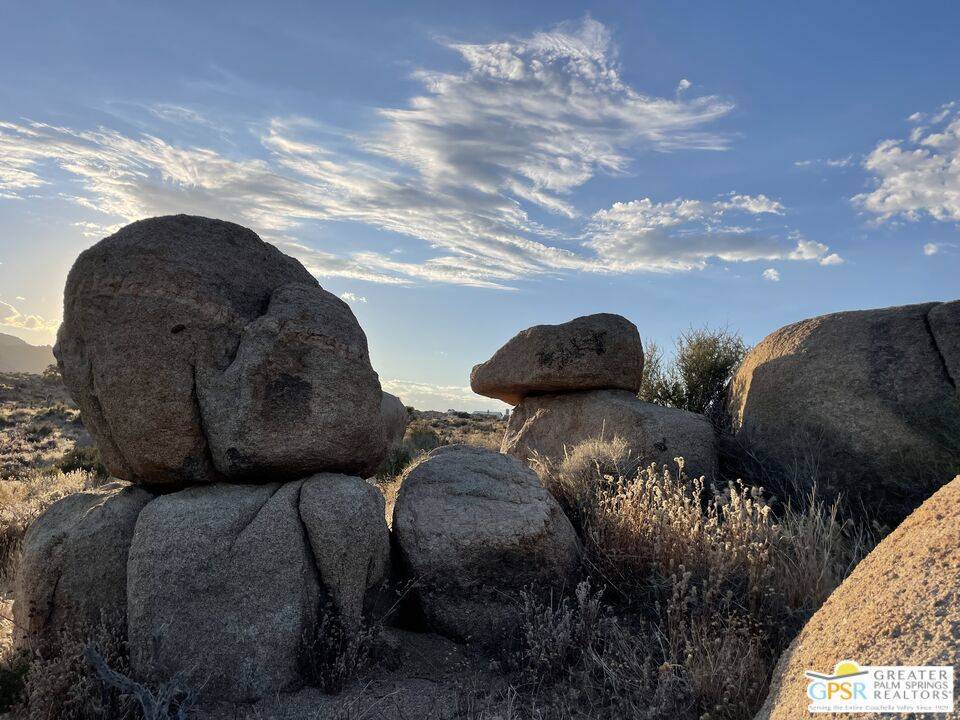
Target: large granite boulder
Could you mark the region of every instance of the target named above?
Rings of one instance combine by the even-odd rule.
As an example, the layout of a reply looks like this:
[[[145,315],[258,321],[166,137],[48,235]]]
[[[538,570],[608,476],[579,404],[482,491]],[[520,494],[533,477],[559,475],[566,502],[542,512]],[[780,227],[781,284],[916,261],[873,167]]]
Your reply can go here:
[[[265,312],[244,328],[234,359],[221,373],[214,368],[199,374],[197,393],[214,466],[230,479],[249,479],[269,470],[270,478],[298,478],[319,471],[336,471],[365,476],[373,475],[386,450],[380,416],[381,392],[378,378],[370,364],[366,338],[347,303],[316,285],[292,284],[275,288]]]
[[[831,674],[836,663],[850,658],[861,665],[960,666],[960,488],[960,475],[929,498],[862,560],[805,626],[778,663],[766,701],[756,720],[789,720],[809,717],[806,670]],[[955,686],[955,696],[960,694],[960,687]],[[955,675],[955,683],[960,683],[960,675]]]
[[[580,317],[563,324],[534,326],[519,333],[498,350],[489,360],[474,367],[471,374],[471,387],[474,392],[515,405],[528,395],[569,391],[614,388],[636,392],[640,386],[644,360],[641,340],[636,326],[622,316],[604,313]]]
[[[145,220],[131,224],[82,253],[70,271],[65,288],[64,315],[55,351],[66,382],[112,474],[133,482],[166,487],[218,481],[223,478],[292,477],[326,469],[355,472],[375,467],[384,450],[379,423],[380,386],[369,364],[365,337],[348,306],[323,290],[301,264],[260,239],[255,233],[232,223],[182,215]],[[357,430],[366,423],[370,438]]]
[[[632,461],[641,466],[654,462],[674,468],[676,457],[683,457],[687,476],[714,478],[717,472],[718,452],[714,429],[705,416],[677,409],[663,407],[641,401],[631,392],[620,390],[602,390],[527,397],[517,406],[511,415],[500,450],[525,462],[536,456],[556,464],[562,462],[566,452],[585,440],[621,438],[629,445]]]
[[[421,457],[405,470],[394,509],[393,533],[408,573],[417,580],[416,593],[429,628],[458,639],[494,640],[510,633],[517,623],[517,593],[527,587],[557,590],[569,585],[579,563],[579,545],[574,529],[560,507],[533,472],[514,458],[471,445],[442,446]]]
[[[319,610],[329,599],[348,625],[355,624],[369,589],[379,584],[386,572],[389,548],[382,499],[377,502],[367,490],[378,492],[358,477],[319,475],[301,481],[255,485],[218,484],[192,488],[158,498],[145,509],[137,523],[128,562],[128,627],[132,670],[139,676],[161,682],[182,671],[204,700],[253,701],[301,685],[304,654],[316,633]]]
[[[52,505],[31,525],[23,540],[21,561],[15,584],[14,605],[15,636],[20,645],[32,646],[53,638],[62,630],[82,630],[103,621],[121,626],[125,623],[127,599],[127,559],[136,521],[142,509],[154,498],[149,492],[125,483],[117,482],[67,496]]]
[[[862,507],[883,520],[896,522],[960,469],[960,400],[956,384],[960,376],[960,301],[838,313],[802,321],[773,332],[748,353],[729,386],[728,407],[740,443],[767,466],[767,475],[799,484],[817,481],[820,492],[830,497],[842,493],[851,507]]]

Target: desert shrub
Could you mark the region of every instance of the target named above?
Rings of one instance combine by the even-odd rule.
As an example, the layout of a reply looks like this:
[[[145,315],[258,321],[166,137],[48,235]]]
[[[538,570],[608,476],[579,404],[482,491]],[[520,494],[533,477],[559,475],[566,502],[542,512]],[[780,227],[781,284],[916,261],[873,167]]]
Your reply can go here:
[[[388,478],[398,476],[412,460],[412,456],[409,450],[402,444],[390,448],[377,470],[376,476],[382,478]]]
[[[107,478],[109,473],[103,464],[99,450],[96,446],[88,446],[84,447],[75,447],[66,452],[56,464],[57,469],[65,473],[77,471],[83,471],[100,478]]]
[[[46,472],[38,470],[31,470],[16,480],[0,481],[0,580],[9,579],[13,575],[19,556],[21,541],[29,525],[56,501],[68,495],[102,484],[102,479],[82,470]]]
[[[426,422],[421,420],[416,420],[408,426],[404,439],[404,445],[408,450],[412,457],[422,452],[427,452],[444,444],[443,440],[440,434]]]
[[[535,457],[534,467],[567,511],[585,542],[585,564],[610,607],[601,608],[598,596],[588,602],[581,585],[574,600],[525,607],[521,654],[541,705],[559,702],[555,684],[582,688],[576,702],[562,706],[557,717],[703,717],[739,719],[752,717],[766,693],[769,674],[780,652],[866,551],[866,541],[859,529],[838,519],[836,504],[827,506],[811,494],[802,505],[787,503],[776,513],[761,489],[734,481],[718,488],[684,474],[682,458],[675,469],[653,465],[636,470],[625,443],[616,438],[608,441],[591,440],[567,451],[564,460],[555,467]]]
[[[362,625],[354,629],[344,627],[337,612],[329,605],[324,605],[319,613],[316,627],[304,633],[300,646],[300,659],[301,671],[306,683],[319,688],[329,694],[336,694],[342,691],[345,685],[370,665],[373,649],[380,635],[380,625],[368,626]]]
[[[34,441],[43,439],[49,437],[55,433],[56,429],[52,424],[44,422],[45,423],[31,423],[25,430],[26,437]]]
[[[63,377],[57,364],[50,364],[42,371],[41,376],[43,381],[49,384],[61,384],[63,381]]]
[[[682,333],[676,342],[675,356],[671,364],[667,364],[659,347],[654,343],[648,343],[645,354],[645,362],[639,397],[645,401],[700,413],[711,413],[719,411],[725,387],[747,350],[740,335],[726,329],[712,329],[704,327],[699,329],[692,328]]]
[[[129,673],[129,664],[126,645],[120,625],[106,620],[96,626],[88,628],[75,628],[61,632],[56,639],[31,652],[25,679],[22,699],[17,716],[29,720],[132,720],[138,717],[134,701],[114,688],[106,687],[88,661],[85,650],[89,646],[95,648],[99,655],[120,673]]]

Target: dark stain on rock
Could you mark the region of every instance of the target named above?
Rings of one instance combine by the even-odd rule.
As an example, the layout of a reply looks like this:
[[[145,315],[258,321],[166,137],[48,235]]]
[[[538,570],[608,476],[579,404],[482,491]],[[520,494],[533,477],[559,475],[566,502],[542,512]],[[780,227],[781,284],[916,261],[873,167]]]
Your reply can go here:
[[[536,357],[540,365],[556,370],[561,371],[569,364],[590,354],[601,355],[606,352],[606,331],[594,331],[584,339],[574,337],[565,343],[560,343],[552,349],[538,352]]]
[[[286,373],[281,373],[278,377],[270,381],[266,386],[264,396],[264,414],[272,421],[282,420],[288,422],[295,422],[305,419],[309,413],[312,390],[312,385],[302,378]]]

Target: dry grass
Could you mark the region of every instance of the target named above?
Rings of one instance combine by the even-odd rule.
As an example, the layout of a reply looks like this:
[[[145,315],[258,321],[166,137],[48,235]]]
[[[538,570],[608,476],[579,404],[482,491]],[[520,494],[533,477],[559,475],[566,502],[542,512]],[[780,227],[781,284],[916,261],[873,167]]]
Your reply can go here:
[[[780,652],[867,550],[866,535],[851,524],[838,520],[836,506],[824,506],[813,493],[802,506],[787,505],[777,516],[760,489],[737,482],[718,488],[685,476],[681,458],[675,471],[653,465],[636,470],[625,442],[613,441],[589,441],[569,451],[558,467],[536,457],[533,466],[567,510],[583,538],[589,570],[609,601],[608,618],[599,622],[596,602],[586,602],[581,588],[574,604],[528,610],[526,629],[527,666],[541,682],[562,673],[566,686],[575,679],[587,697],[561,707],[555,717],[675,717],[750,718],[765,695],[771,669]],[[593,628],[594,640],[587,639],[582,628],[567,638],[564,627]],[[584,705],[591,707],[589,714],[578,714]],[[553,646],[553,661],[543,645]]]

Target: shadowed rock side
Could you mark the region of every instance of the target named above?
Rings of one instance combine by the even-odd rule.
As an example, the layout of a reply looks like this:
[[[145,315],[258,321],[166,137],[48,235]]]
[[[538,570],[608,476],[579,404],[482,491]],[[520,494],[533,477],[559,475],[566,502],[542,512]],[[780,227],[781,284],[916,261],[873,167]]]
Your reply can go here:
[[[574,529],[560,507],[533,471],[513,458],[475,446],[454,445],[437,448],[414,463],[404,472],[393,515],[393,533],[410,577],[418,578],[417,597],[430,628],[454,638],[491,642],[510,633],[518,621],[517,592],[531,586],[543,590],[567,588],[579,564],[579,544]]]
[[[410,414],[400,398],[383,391],[380,410],[386,444],[388,448],[398,445],[403,439],[407,427],[410,421]]]
[[[637,391],[640,385],[644,359],[640,337],[635,325],[621,316],[613,314],[596,314],[577,318],[559,325],[539,325],[523,330],[505,344],[487,361],[474,367],[471,374],[471,387],[474,392],[515,405],[528,395],[567,391],[614,388]]]
[[[814,615],[778,663],[767,700],[755,720],[788,720],[808,718],[805,670],[829,673],[837,662],[850,658],[862,665],[960,666],[960,477],[956,478],[928,499],[866,557]],[[833,717],[868,717],[848,714]]]
[[[112,474],[134,482],[164,487],[213,482],[226,477],[251,477],[257,470],[274,479],[326,469],[356,472],[375,467],[384,450],[378,421],[380,386],[367,357],[366,339],[348,307],[321,288],[303,266],[239,225],[181,214],[133,223],[82,253],[69,273],[65,289],[63,321],[55,350],[64,378]],[[340,448],[331,462],[316,462],[319,449]],[[238,433],[250,439],[251,448],[238,447]],[[368,438],[358,430],[368,420]]]
[[[850,503],[861,504],[884,520],[896,522],[960,468],[960,402],[954,377],[960,364],[960,302],[839,313],[806,320],[778,329],[750,351],[730,384],[728,406],[737,436],[765,463],[771,476],[807,479],[815,467],[820,489],[832,497],[841,491]]]
[[[14,617],[18,644],[32,646],[55,637],[59,631],[95,625],[102,619],[122,626],[126,613],[127,571],[128,552],[138,515],[154,496],[142,489],[118,482],[68,496],[53,504],[30,528],[24,538],[21,562],[15,585]]]
[[[655,405],[638,400],[633,393],[622,390],[601,390],[527,397],[519,404],[511,415],[500,450],[525,462],[537,455],[556,464],[563,460],[566,451],[584,440],[622,438],[630,447],[633,459],[642,466],[654,462],[675,467],[674,458],[684,457],[687,476],[715,478],[717,469],[717,449],[713,427],[703,415]]]
[[[216,485],[192,488],[158,498],[140,514],[129,555],[128,628],[132,669],[138,676],[164,681],[183,670],[191,687],[200,688],[201,700],[253,701],[301,686],[302,641],[315,635],[320,604],[328,598],[347,624],[355,626],[366,596],[386,576],[389,548],[382,498],[372,497],[376,490],[357,477],[319,475],[301,481],[260,485]]]

